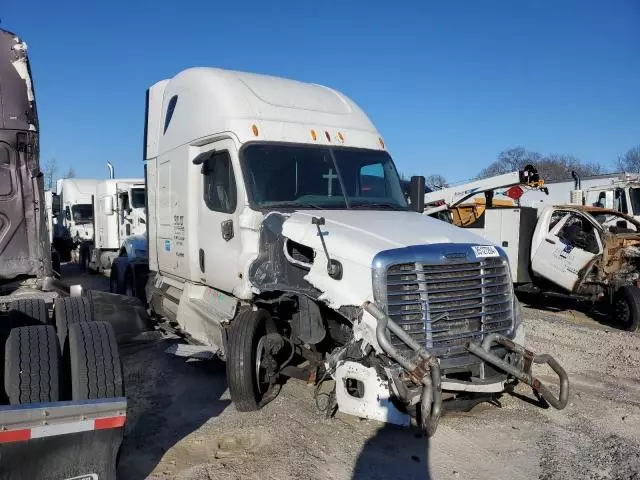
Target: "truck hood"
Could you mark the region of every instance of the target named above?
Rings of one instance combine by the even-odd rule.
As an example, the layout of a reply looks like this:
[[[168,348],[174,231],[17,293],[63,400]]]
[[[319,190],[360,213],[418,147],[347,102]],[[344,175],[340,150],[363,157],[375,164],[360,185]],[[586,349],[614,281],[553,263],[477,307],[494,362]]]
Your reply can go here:
[[[313,248],[317,252],[323,251],[316,225],[312,224],[312,217],[323,217],[326,223],[321,228],[330,256],[371,268],[374,256],[381,251],[415,245],[446,243],[489,244],[487,240],[470,232],[447,223],[415,212],[398,211],[315,210],[294,212],[284,223],[282,232],[284,236],[294,241]]]

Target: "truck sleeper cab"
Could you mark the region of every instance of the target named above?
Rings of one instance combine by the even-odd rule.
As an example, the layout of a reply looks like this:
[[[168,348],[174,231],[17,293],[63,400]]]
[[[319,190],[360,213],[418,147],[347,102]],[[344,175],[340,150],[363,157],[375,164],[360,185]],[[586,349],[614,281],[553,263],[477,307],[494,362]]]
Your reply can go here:
[[[516,366],[523,355],[507,351],[513,339],[520,344],[525,338],[504,252],[471,233],[409,211],[395,167],[380,134],[359,107],[345,96],[329,88],[267,76],[208,68],[191,68],[148,89],[144,145],[147,175],[149,280],[146,295],[152,310],[195,343],[225,359],[231,397],[239,411],[256,410],[276,395],[283,377],[334,379],[337,408],[346,413],[406,425],[419,404],[425,430],[433,435],[444,391],[451,400],[468,392],[492,394],[503,392],[508,372],[470,352],[467,344],[484,342],[485,355]]]

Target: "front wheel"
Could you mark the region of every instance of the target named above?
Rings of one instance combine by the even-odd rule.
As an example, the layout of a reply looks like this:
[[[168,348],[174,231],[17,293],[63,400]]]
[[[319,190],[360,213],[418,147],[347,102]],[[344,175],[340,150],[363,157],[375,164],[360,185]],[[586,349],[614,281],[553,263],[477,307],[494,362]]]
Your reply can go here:
[[[276,382],[278,374],[278,363],[268,347],[267,336],[267,326],[271,321],[271,316],[267,311],[259,309],[242,312],[234,321],[229,336],[226,363],[227,377],[232,401],[238,411],[244,412],[257,410],[273,399],[279,393],[280,385]]]
[[[616,324],[628,331],[636,331],[640,323],[640,289],[632,286],[626,286],[619,289],[614,296],[613,307],[613,313]]]

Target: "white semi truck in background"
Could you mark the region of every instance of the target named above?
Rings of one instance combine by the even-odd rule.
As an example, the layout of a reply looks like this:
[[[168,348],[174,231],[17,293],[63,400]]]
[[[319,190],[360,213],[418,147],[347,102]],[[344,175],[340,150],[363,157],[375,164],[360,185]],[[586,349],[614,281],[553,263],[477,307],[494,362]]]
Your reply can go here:
[[[70,287],[55,278],[52,266],[43,177],[39,162],[39,124],[26,44],[11,32],[0,30],[0,357],[3,363],[0,393],[0,478],[20,480],[115,479],[116,462],[123,435],[127,404],[123,389],[123,379],[115,332],[111,322],[120,322],[128,327],[137,325],[128,314],[140,314],[127,298],[109,293],[85,291],[78,285]]]
[[[157,322],[183,335],[194,347],[225,358],[231,398],[239,411],[257,410],[276,396],[283,377],[295,377],[321,383],[332,376],[336,381],[327,409],[404,425],[420,411],[421,425],[432,436],[444,406],[470,395],[481,399],[503,392],[510,377],[532,384],[557,409],[567,404],[568,380],[562,368],[550,357],[536,357],[521,346],[524,336],[520,308],[514,295],[506,253],[476,235],[421,215],[425,189],[423,177],[413,177],[410,212],[393,162],[379,133],[363,111],[350,99],[329,88],[267,76],[208,68],[192,68],[152,86],[147,93],[144,150],[146,163],[148,262],[146,298]],[[531,361],[548,361],[561,380],[557,398],[530,373]]]
[[[84,270],[102,271],[110,269],[115,258],[119,255],[121,248],[129,236],[144,235],[146,231],[146,200],[144,179],[111,179],[99,181],[96,185],[96,192],[92,199],[93,211],[93,233],[91,237],[82,241],[79,245],[79,262]]]

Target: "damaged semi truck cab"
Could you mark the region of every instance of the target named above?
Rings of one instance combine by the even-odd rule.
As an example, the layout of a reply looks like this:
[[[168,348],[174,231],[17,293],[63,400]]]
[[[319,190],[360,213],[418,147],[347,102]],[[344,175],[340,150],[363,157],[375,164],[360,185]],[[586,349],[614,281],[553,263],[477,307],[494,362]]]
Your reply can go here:
[[[411,413],[420,412],[423,426],[432,435],[444,400],[470,393],[494,394],[504,391],[507,372],[522,373],[522,358],[532,354],[518,346],[524,339],[520,311],[513,289],[505,253],[469,232],[409,210],[394,163],[380,134],[362,110],[346,96],[326,87],[267,76],[208,68],[191,68],[152,86],[147,93],[144,149],[147,175],[149,278],[146,295],[153,311],[180,331],[192,343],[225,358],[231,397],[239,411],[256,410],[277,394],[281,377],[335,379],[334,406],[345,413],[408,425]],[[416,199],[423,195],[424,183],[416,182]]]

